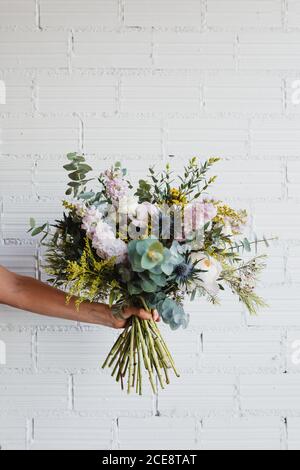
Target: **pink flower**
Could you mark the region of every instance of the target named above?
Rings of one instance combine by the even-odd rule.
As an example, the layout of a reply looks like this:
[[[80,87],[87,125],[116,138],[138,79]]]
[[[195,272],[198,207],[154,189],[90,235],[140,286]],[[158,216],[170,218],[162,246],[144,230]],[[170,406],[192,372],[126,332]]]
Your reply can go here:
[[[216,217],[217,213],[217,209],[213,203],[204,201],[203,201],[193,203],[186,207],[185,212],[185,226],[187,233],[189,230],[196,231],[202,229],[206,224],[210,222]]]
[[[128,193],[129,187],[128,183],[124,180],[120,178],[115,178],[113,179],[107,179],[106,186],[107,191],[109,196],[113,202],[113,203],[117,203],[120,199],[125,198]]]

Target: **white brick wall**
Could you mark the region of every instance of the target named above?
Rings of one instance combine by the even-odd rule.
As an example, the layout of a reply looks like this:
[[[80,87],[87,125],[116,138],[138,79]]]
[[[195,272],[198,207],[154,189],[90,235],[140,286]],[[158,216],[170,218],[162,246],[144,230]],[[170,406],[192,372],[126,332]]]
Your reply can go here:
[[[222,296],[222,305],[217,307],[201,302],[185,303],[192,319],[188,331],[173,333],[162,327],[183,376],[154,398],[146,386],[144,398],[128,397],[120,392],[109,374],[101,370],[101,362],[117,332],[26,313],[0,305],[0,339],[7,345],[7,364],[0,366],[0,449],[131,449],[142,448],[300,450],[300,366],[292,355],[300,338],[300,119],[300,105],[293,103],[292,97],[300,77],[300,6],[297,0],[9,0],[0,0],[0,81],[6,84],[7,99],[0,109],[0,264],[22,274],[40,276],[36,255],[42,256],[26,232],[30,215],[40,221],[58,217],[66,179],[61,169],[65,152],[83,149],[99,171],[121,157],[135,179],[139,178],[149,163],[163,164],[171,153],[176,170],[181,171],[183,162],[195,154],[203,156],[220,155],[225,160],[218,166],[219,181],[214,194],[252,212],[251,229],[258,234],[277,235],[281,238],[270,250],[270,259],[259,290],[270,306],[256,317],[250,317],[229,292]]]

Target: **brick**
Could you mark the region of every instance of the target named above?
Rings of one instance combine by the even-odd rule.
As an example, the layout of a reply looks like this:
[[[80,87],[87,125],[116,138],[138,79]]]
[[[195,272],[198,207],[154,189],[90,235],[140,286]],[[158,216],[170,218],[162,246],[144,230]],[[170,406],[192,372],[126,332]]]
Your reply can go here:
[[[4,417],[0,419],[0,444],[1,450],[26,450],[26,442],[27,426],[25,418]]]
[[[184,33],[179,34],[173,33],[156,33],[154,36],[154,63],[155,67],[165,69],[182,69],[187,68],[203,70],[213,70],[217,69],[232,70],[235,68],[234,52],[234,43],[235,39],[233,34],[227,33]]]
[[[3,410],[68,410],[68,378],[63,375],[46,374],[30,375],[26,374],[10,375],[0,375],[0,409]]]
[[[297,0],[290,0],[288,1],[287,18],[287,23],[289,28],[299,28],[300,12],[300,6]]]
[[[44,206],[44,213],[52,219],[62,215],[63,208],[61,202],[63,196],[64,196],[68,180],[67,172],[62,168],[67,162],[66,157],[62,158],[56,156],[52,156],[49,158],[42,159],[37,161],[33,178],[33,184],[37,195],[42,198],[51,196],[51,202],[46,203]],[[88,163],[95,169],[89,175],[90,178],[96,178],[99,176],[100,172],[106,170],[111,164],[111,159],[100,158],[87,158]],[[95,181],[93,181],[89,184],[95,188]]]
[[[233,295],[228,290],[226,293],[221,295],[221,305],[213,305],[203,298],[197,299],[192,302],[186,300],[185,304],[185,308],[190,317],[190,323],[189,328],[195,328],[199,329],[218,326],[235,327],[241,326],[242,322],[242,317],[243,307]]]
[[[172,418],[157,417],[148,419],[134,418],[120,418],[119,423],[119,441],[121,450],[144,449],[152,450],[161,449],[162,445],[169,450],[183,449],[196,449],[196,425],[195,420],[190,418],[180,419]]]
[[[34,165],[34,162],[30,159],[25,159],[25,158],[20,161],[20,159],[12,158],[12,156],[5,156],[7,157],[1,155],[1,144],[0,147],[0,163],[1,167],[0,176],[0,195],[8,197],[11,196],[26,195],[32,195],[33,191],[32,179],[31,177]],[[16,173],[16,166],[18,170]]]
[[[294,375],[283,374],[281,375],[249,375],[241,376],[240,380],[241,384],[241,406],[243,411],[265,411],[282,412],[299,411],[300,407],[299,399],[300,387],[300,376]]]
[[[258,418],[254,417],[244,418],[229,419],[213,418],[204,420],[203,427],[200,434],[201,449],[206,450],[281,450],[281,430],[282,424],[279,418]]]
[[[35,218],[37,225],[41,225],[48,221],[53,223],[58,216],[62,213],[62,208],[58,209],[58,205],[47,202],[42,202],[31,201],[27,202],[22,202],[14,203],[4,202],[4,212],[1,224],[4,238],[13,238],[14,236],[22,240],[33,240],[31,235],[28,231],[29,227],[29,222],[31,217]],[[36,237],[35,241],[38,241]]]
[[[279,70],[299,70],[299,51],[300,35],[297,33],[258,33],[241,33],[239,36],[239,68],[242,70],[270,70],[274,71]]]
[[[35,2],[34,0],[0,0],[0,9],[1,13],[0,20],[0,27],[13,27],[17,26],[34,27],[36,23]]]
[[[190,157],[194,155],[204,155],[208,156],[213,155],[245,155],[248,136],[247,131],[247,124],[244,120],[224,119],[215,119],[203,118],[197,119],[182,120],[177,119],[167,121],[166,136],[166,146],[168,155],[174,155],[177,157]]]
[[[87,119],[84,120],[84,149],[87,154],[99,154],[105,156],[109,155],[114,156],[122,155],[127,156],[131,155],[142,156],[146,158],[150,156],[160,158],[162,150],[160,120],[118,119]]]
[[[119,15],[118,0],[89,0],[84,2],[84,6],[79,0],[74,0],[63,2],[56,0],[40,0],[40,7],[41,23],[42,27],[62,27],[83,28],[92,26],[97,27],[101,26],[108,27],[117,26],[119,22]]]
[[[95,112],[102,113],[106,112],[111,113],[116,111],[117,105],[116,101],[117,97],[117,79],[113,77],[92,77],[83,75],[81,76],[62,76],[56,77],[43,75],[38,78],[37,85],[37,101],[38,109],[42,112],[64,113],[81,112]]]
[[[281,114],[283,109],[283,95],[282,82],[279,78],[267,77],[261,74],[254,73],[233,72],[220,72],[213,75],[209,74],[204,81],[204,97],[205,109],[207,112],[220,113],[233,113],[250,114],[267,113],[265,114],[276,113]]]
[[[126,391],[122,391],[119,384],[116,384],[115,380],[108,373],[100,372],[99,373],[89,374],[75,375],[74,379],[75,401],[75,410],[80,411],[100,411],[105,414],[114,415],[117,413],[123,413],[130,408],[140,413],[152,413],[152,396],[145,376],[143,388],[143,397],[138,396],[133,393],[128,397]]]
[[[177,0],[125,0],[125,25],[130,26],[183,26],[201,26],[201,0],[185,0],[184,4]]]
[[[2,76],[1,80],[5,83],[6,91],[6,103],[2,104],[0,99],[0,113],[13,112],[32,112],[33,108],[32,97],[32,80],[22,74],[16,74],[7,73]]]
[[[31,332],[23,332],[17,333],[4,331],[0,331],[0,341],[4,342],[6,346],[6,364],[0,364],[0,371],[9,368],[19,369],[32,368],[32,356],[31,352],[32,344]],[[2,316],[0,316],[0,321],[2,320]]]
[[[286,105],[288,114],[293,115],[299,116],[300,110],[300,82],[299,78],[291,79],[289,77],[286,84],[287,90]]]
[[[299,289],[286,285],[282,286],[280,285],[269,288],[264,287],[256,290],[264,298],[268,305],[268,308],[260,310],[257,316],[252,316],[248,315],[247,320],[247,324],[250,326],[279,327],[277,326],[286,327],[296,327],[300,326],[299,311],[299,295],[300,297]]]
[[[253,209],[254,228],[256,233],[266,234],[267,238],[272,236],[276,236],[280,238],[280,240],[297,240],[299,237],[299,227],[300,223],[299,206],[298,204],[282,203],[275,204],[272,200],[268,203],[262,202],[256,202]]]
[[[68,41],[67,34],[63,33],[58,33],[38,32],[34,33],[24,32],[2,32],[0,35],[0,58],[1,68],[13,68],[22,69],[37,68],[39,69],[52,67],[67,68],[68,64],[67,54],[68,48]]]
[[[252,159],[250,160],[234,160],[221,162],[216,166],[214,171],[219,175],[218,180],[211,190],[216,198],[229,199],[234,194],[237,199],[248,199],[265,198],[268,194],[268,198],[282,198],[285,179],[285,166],[280,162],[266,162]]]
[[[300,331],[289,331],[287,335],[287,342],[286,359],[288,367],[288,372],[295,373],[299,373],[300,371]]]
[[[20,274],[24,275],[28,275],[34,277],[36,273],[36,261],[35,257],[36,255],[36,251],[34,247],[22,246],[0,246],[0,265],[1,265],[12,271],[18,272]]]
[[[69,152],[78,150],[79,144],[79,122],[74,118],[68,118],[64,119],[60,118],[34,118],[20,119],[0,119],[0,129],[2,129],[2,144],[0,149],[3,154],[16,154],[21,155],[35,154],[39,155],[44,154],[55,154],[64,155]]]
[[[34,438],[30,450],[109,450],[111,444],[112,434],[112,421],[108,419],[78,417],[50,418],[43,418],[39,417],[34,420]]]
[[[280,0],[262,0],[258,1],[242,0],[209,0],[208,4],[206,20],[209,27],[223,27],[221,28],[231,27],[237,29],[241,29],[247,27],[253,27],[257,28],[262,27],[266,28],[281,27],[281,4]]]
[[[230,375],[200,374],[182,374],[180,378],[172,377],[171,383],[168,387],[167,391],[159,392],[158,406],[159,412],[163,415],[171,413],[181,414],[186,412],[193,413],[205,414],[211,411],[222,411],[233,412],[234,408],[235,385],[235,381],[234,377]]]
[[[199,351],[200,343],[200,336],[198,332],[193,331],[189,328],[188,330],[184,330],[180,329],[176,331],[172,331],[168,326],[161,322],[159,326],[163,337],[172,353],[177,368],[180,372],[193,372],[197,368]]]
[[[251,151],[252,155],[262,156],[269,156],[276,157],[289,156],[293,157],[298,155],[298,151],[300,140],[299,120],[275,119],[271,121],[257,119],[251,123]]]
[[[75,34],[73,65],[77,67],[107,68],[124,67],[128,68],[147,67],[151,66],[151,35],[147,33],[142,33],[131,32],[129,33],[79,33]]]
[[[82,331],[64,333],[39,332],[37,345],[38,357],[38,367],[43,369],[46,368],[57,368],[77,370],[80,369],[99,369],[104,361],[116,339],[116,333],[112,330],[105,328],[99,328],[99,331],[81,332]]]
[[[289,198],[299,199],[300,195],[300,191],[299,187],[300,179],[300,166],[299,162],[295,161],[289,161],[287,167],[288,189],[288,194]]]
[[[200,81],[197,79],[191,79],[187,77],[182,78],[156,77],[123,77],[121,84],[121,111],[133,113],[180,113],[184,112],[191,113],[197,113],[200,109]]]
[[[243,330],[232,333],[228,332],[226,334],[218,332],[204,332],[203,337],[203,352],[200,358],[201,367],[207,370],[223,371],[224,370],[237,370],[244,373],[247,371],[257,371],[278,370],[281,352],[281,336],[279,332],[272,332],[246,331]]]
[[[287,263],[287,272],[288,280],[293,283],[297,283],[297,285],[300,281],[300,246],[291,246],[289,249]]]

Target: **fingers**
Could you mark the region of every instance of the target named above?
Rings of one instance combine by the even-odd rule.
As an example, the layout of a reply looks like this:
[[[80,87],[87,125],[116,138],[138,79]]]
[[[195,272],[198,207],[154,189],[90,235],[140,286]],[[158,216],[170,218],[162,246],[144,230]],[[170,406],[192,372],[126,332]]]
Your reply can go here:
[[[155,310],[153,312],[153,318],[155,322],[159,322],[160,321],[160,317],[158,312],[159,311]]]
[[[141,319],[146,320],[151,320],[153,318],[151,312],[147,312],[146,310],[142,309],[137,309],[137,311],[136,316]]]
[[[129,318],[132,316],[135,316],[141,319],[145,320],[149,320],[153,319],[154,321],[158,322],[160,321],[160,317],[158,312],[156,311],[158,310],[154,310],[153,313],[149,312],[148,313],[145,309],[141,309],[133,307],[129,307],[129,308],[124,309],[124,317]]]

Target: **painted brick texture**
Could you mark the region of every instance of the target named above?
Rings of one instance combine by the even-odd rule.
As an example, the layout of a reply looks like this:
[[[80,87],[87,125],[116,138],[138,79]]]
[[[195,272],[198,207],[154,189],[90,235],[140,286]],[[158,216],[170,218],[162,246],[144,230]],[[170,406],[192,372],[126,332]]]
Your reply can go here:
[[[250,232],[280,236],[271,248],[267,272],[263,275],[260,291],[270,305],[256,317],[250,317],[242,306],[228,293],[223,295],[221,307],[200,302],[185,304],[191,315],[190,329],[173,333],[162,327],[182,374],[165,392],[153,397],[147,387],[142,399],[121,394],[110,375],[101,371],[101,361],[117,333],[109,330],[31,314],[0,305],[0,340],[6,344],[7,364],[0,364],[0,449],[119,449],[300,450],[300,145],[300,6],[297,0],[0,0],[0,264],[21,274],[47,279],[40,270],[43,254],[27,233],[29,217],[53,220],[61,213],[60,201],[67,180],[61,169],[65,152],[84,151],[99,172],[120,158],[137,180],[151,162],[160,167],[174,154],[173,165],[179,173],[188,157],[220,155],[223,159],[218,168],[219,180],[214,195],[252,212]],[[4,83],[6,102],[2,97]]]

